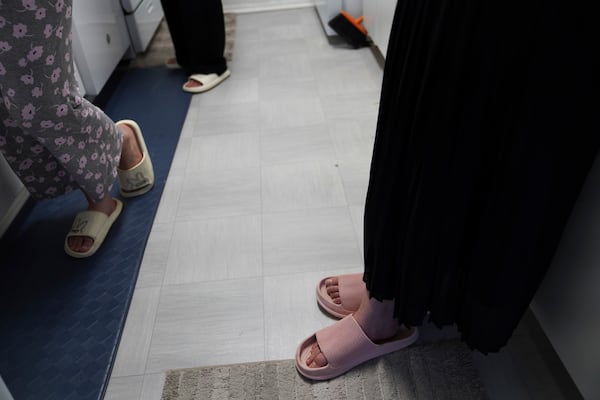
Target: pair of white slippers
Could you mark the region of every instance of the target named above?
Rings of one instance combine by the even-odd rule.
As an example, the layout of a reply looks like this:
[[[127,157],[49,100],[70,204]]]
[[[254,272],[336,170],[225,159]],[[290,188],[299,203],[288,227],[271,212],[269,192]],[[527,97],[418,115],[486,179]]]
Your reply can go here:
[[[232,74],[230,72],[227,68],[221,75],[215,73],[207,74],[193,74],[188,77],[188,81],[182,87],[183,90],[190,93],[200,93],[205,92],[217,86]],[[169,59],[166,63],[166,68],[177,69],[182,67],[177,63],[175,59]],[[187,86],[190,80],[201,84],[197,86]]]

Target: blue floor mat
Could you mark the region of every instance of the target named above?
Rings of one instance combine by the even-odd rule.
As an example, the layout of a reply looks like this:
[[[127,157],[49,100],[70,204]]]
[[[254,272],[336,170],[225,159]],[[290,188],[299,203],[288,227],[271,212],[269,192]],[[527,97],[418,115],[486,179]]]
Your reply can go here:
[[[76,213],[88,205],[82,194],[77,192],[48,201],[28,203],[0,242],[0,374],[16,400],[60,400],[101,399],[106,388],[131,299],[145,247],[148,238],[190,101],[190,95],[180,90],[185,78],[183,72],[157,68],[125,71],[103,110],[115,120],[128,118],[136,120],[142,128],[154,166],[156,179],[154,189],[139,198],[124,200],[124,211],[112,228],[101,249],[90,259],[73,259],[65,254],[63,248],[64,238]],[[119,193],[116,183],[114,194]]]

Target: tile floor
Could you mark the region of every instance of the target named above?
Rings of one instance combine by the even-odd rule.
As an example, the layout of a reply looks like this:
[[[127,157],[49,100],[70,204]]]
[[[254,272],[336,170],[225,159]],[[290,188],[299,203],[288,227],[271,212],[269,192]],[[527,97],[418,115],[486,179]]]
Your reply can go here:
[[[314,9],[308,8],[273,12],[238,15],[231,77],[215,90],[193,97],[149,241],[105,400],[160,400],[165,369],[292,358],[299,340],[333,321],[317,309],[313,294],[316,281],[326,274],[361,271],[362,214],[377,116],[382,70],[371,50],[334,47],[328,43]],[[556,359],[552,363],[535,339],[529,324],[523,322],[506,350],[493,356],[473,355],[492,399],[548,399],[578,398]],[[457,335],[452,329],[423,328],[425,336]]]

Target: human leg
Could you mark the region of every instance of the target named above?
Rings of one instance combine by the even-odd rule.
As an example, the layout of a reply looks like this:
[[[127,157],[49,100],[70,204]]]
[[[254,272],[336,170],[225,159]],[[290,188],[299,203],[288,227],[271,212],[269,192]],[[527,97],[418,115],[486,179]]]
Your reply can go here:
[[[127,127],[119,129],[102,111],[80,96],[73,70],[71,25],[72,0],[60,1],[49,9],[39,7],[33,2],[6,0],[0,4],[0,31],[7,40],[0,43],[0,89],[3,105],[0,115],[3,128],[0,135],[0,149],[11,167],[20,178],[33,196],[40,199],[54,197],[78,188],[84,192],[89,204],[89,211],[109,212],[114,209],[115,202],[109,194],[116,177],[118,167],[127,168],[139,158],[139,152],[132,151],[132,133],[127,131]],[[84,242],[85,237],[69,238],[76,250],[87,247]],[[127,147],[122,151],[123,138]]]

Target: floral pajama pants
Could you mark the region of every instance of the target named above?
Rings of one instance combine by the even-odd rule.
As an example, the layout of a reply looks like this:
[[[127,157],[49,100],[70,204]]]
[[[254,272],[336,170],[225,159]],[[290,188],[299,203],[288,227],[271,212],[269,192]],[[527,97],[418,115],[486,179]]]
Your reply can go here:
[[[14,171],[34,198],[51,198],[76,189],[81,189],[94,201],[101,200],[110,190],[116,178],[122,143],[122,134],[113,121],[99,109],[80,96],[74,72],[72,49],[72,0],[0,0],[0,126],[0,150]]]

